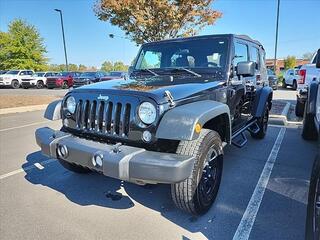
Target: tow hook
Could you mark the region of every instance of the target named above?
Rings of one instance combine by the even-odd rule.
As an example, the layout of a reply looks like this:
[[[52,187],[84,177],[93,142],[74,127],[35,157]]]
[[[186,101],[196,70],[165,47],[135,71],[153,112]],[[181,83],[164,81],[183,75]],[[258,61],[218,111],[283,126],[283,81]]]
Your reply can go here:
[[[113,152],[116,153],[120,153],[121,151],[120,146],[121,148],[122,143],[116,143],[113,147]]]

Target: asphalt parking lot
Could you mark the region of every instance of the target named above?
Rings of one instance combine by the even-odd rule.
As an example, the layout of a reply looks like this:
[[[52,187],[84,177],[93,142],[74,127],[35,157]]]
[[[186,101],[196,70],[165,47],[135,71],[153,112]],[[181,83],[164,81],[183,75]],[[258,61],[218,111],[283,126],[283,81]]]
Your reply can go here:
[[[304,239],[304,233],[309,177],[316,150],[316,144],[301,139],[299,126],[291,125],[284,128],[277,126],[270,126],[266,138],[262,140],[249,139],[248,145],[241,149],[230,146],[226,147],[222,182],[216,202],[206,215],[199,217],[190,216],[176,209],[170,197],[170,188],[166,185],[158,185],[138,186],[102,176],[96,173],[81,175],[69,172],[60,166],[58,162],[47,158],[41,154],[34,138],[35,129],[46,126],[58,129],[61,122],[49,122],[42,118],[43,111],[0,115],[0,233],[1,239],[150,239],[235,239],[239,236],[250,236],[250,239]]]

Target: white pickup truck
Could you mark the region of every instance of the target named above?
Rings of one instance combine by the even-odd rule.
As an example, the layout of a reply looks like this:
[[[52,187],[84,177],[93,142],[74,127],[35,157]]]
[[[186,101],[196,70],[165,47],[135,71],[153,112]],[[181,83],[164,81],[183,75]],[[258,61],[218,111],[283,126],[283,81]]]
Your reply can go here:
[[[4,74],[0,75],[0,86],[10,86],[15,89],[19,88],[21,84],[23,78],[30,77],[34,74],[34,71],[30,70],[10,70]]]
[[[316,65],[317,53],[315,53],[312,59],[311,63],[303,65],[301,67],[299,71],[299,77],[297,89],[297,101],[296,105],[295,112],[297,116],[302,117],[304,113],[305,103],[307,98],[309,85],[313,82],[320,82],[320,69],[315,67],[317,66]],[[318,52],[319,54],[319,49]]]

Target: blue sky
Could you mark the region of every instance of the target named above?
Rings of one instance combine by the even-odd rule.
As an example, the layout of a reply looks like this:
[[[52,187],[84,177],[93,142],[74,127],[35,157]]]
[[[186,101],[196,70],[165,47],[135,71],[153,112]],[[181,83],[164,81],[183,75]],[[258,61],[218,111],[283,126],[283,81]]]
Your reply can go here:
[[[92,10],[94,0],[0,0],[0,31],[7,31],[7,24],[15,18],[21,18],[36,26],[45,41],[51,63],[64,63],[64,59],[61,30],[58,13],[52,10],[56,8],[63,9],[68,58],[70,63],[81,64],[100,67],[101,63],[106,60],[116,61],[121,60],[129,64],[136,54],[138,49],[134,42],[120,38],[109,39],[107,34],[112,33],[119,36],[125,36],[120,29],[105,22],[99,21]],[[223,17],[217,21],[215,25],[207,27],[201,31],[200,35],[222,33],[229,33],[246,34],[262,42],[269,58],[274,56],[274,43],[276,8],[276,0],[214,0],[212,7],[223,13]],[[278,57],[285,57],[292,54],[300,58],[303,53],[313,51],[320,47],[320,39],[319,22],[316,22],[320,11],[320,0],[281,0],[279,34]]]

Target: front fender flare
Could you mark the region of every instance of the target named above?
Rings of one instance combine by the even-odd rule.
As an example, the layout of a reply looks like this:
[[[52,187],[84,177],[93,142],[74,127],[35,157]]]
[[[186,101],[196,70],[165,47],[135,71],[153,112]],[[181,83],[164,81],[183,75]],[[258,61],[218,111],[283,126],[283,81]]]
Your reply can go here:
[[[48,105],[44,114],[44,117],[49,120],[57,120],[61,119],[61,110],[62,100],[56,100]]]
[[[307,106],[306,113],[309,114],[316,115],[317,109],[317,97],[319,85],[317,82],[311,82],[308,91],[308,98],[306,108]]]
[[[226,132],[228,133],[227,139],[230,140],[231,138],[231,130],[230,111],[228,105],[215,101],[210,100],[198,101],[200,102],[191,103],[180,106],[178,106],[173,109],[166,112],[161,120],[158,128],[156,134],[156,138],[175,140],[194,140],[198,138],[199,134],[195,132],[195,127],[198,122],[202,127],[207,122],[212,119],[223,114],[227,114],[229,122],[230,123],[226,124],[228,128]]]

